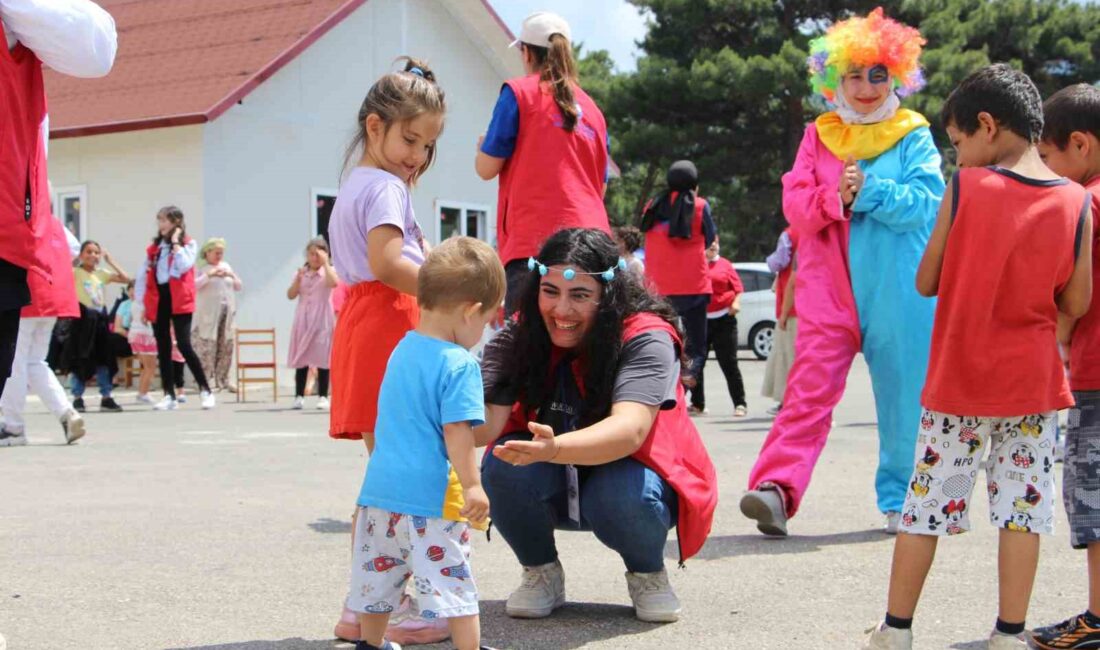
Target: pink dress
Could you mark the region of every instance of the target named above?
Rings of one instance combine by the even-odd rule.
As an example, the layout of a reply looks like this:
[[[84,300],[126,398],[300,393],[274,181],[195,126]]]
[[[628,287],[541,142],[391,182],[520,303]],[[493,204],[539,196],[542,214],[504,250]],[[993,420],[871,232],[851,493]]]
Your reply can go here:
[[[327,285],[324,274],[319,271],[307,270],[303,275],[299,285],[299,296],[292,329],[288,360],[288,366],[292,368],[314,367],[326,369],[330,367],[330,356],[335,320],[331,299],[332,289]]]

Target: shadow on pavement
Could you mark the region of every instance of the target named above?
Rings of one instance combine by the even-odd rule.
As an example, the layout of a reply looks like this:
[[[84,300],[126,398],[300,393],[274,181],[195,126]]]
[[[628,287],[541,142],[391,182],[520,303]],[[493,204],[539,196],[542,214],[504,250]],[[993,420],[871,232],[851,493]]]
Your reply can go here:
[[[837,425],[840,428],[866,428],[877,429],[877,421],[872,421],[868,422],[864,422],[848,423]]]
[[[893,537],[886,536],[879,528],[860,531],[853,531],[823,535],[795,535],[784,538],[768,537],[760,534],[717,536],[710,537],[699,553],[691,559],[709,560],[760,555],[800,554],[814,552],[829,546],[893,541]],[[675,538],[666,543],[665,557],[671,559],[679,559]]]
[[[350,534],[352,531],[351,522],[332,519],[326,517],[307,524],[314,532],[323,533],[329,533]]]
[[[166,648],[166,650],[330,650],[355,647],[353,645],[333,639],[317,640],[310,640],[299,638],[288,638],[279,640],[268,640],[246,641],[214,645]]]
[[[988,646],[988,641],[984,639],[981,640],[968,642],[962,642],[954,644],[949,647],[953,650],[983,650]]]

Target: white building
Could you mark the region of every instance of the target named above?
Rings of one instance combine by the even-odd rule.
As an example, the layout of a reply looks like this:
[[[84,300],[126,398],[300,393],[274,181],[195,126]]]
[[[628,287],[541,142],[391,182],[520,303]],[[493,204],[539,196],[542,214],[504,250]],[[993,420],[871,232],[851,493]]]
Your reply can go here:
[[[132,273],[139,269],[160,207],[174,203],[184,211],[189,233],[200,242],[213,235],[228,239],[227,258],[244,280],[238,326],[277,329],[280,364],[284,363],[295,304],[285,296],[308,239],[325,230],[347,145],[355,134],[357,111],[369,87],[380,75],[395,68],[394,58],[407,53],[428,62],[446,93],[449,109],[435,164],[413,192],[415,210],[425,234],[434,242],[458,232],[494,242],[496,185],[478,179],[473,164],[477,140],[486,127],[503,80],[523,73],[518,53],[507,48],[513,36],[485,0],[220,0],[99,0],[116,17],[120,43],[115,69],[105,80],[82,80],[48,74],[51,139],[49,161],[56,210],[80,239],[96,239]]]

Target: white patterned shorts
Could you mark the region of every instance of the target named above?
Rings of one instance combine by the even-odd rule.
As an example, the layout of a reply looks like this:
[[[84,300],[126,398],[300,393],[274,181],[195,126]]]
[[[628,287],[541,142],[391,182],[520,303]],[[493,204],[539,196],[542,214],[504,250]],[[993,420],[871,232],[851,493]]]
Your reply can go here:
[[[916,462],[902,514],[899,530],[913,534],[936,535],[954,535],[970,530],[969,509],[979,469],[986,469],[991,522],[995,527],[1024,532],[1052,534],[1057,494],[1054,473],[1054,446],[1057,415],[1055,411],[1021,417],[1002,418],[947,415],[924,409],[916,449]]]
[[[478,595],[469,564],[470,549],[468,524],[441,519],[404,515],[373,507],[360,507],[356,518],[350,586],[347,607],[355,612],[380,614],[393,612],[397,608],[409,578],[413,581],[422,615],[426,618],[450,618],[479,614]]]

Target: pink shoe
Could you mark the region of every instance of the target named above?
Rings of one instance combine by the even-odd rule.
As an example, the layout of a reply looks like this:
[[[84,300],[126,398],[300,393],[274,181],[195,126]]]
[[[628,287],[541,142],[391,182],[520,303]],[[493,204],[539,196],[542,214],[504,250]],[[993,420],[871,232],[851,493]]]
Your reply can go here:
[[[430,619],[420,616],[419,609],[414,600],[409,595],[404,595],[397,609],[392,615],[386,631],[386,639],[402,645],[414,645],[438,643],[446,640],[451,637],[447,620],[438,618]]]
[[[344,641],[355,642],[359,641],[361,637],[359,621],[357,613],[347,608],[346,603],[342,611],[341,616],[334,630],[334,636]]]

